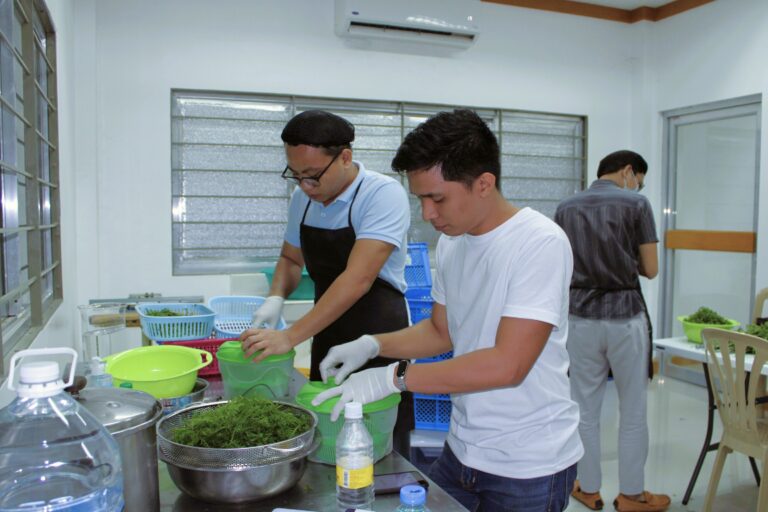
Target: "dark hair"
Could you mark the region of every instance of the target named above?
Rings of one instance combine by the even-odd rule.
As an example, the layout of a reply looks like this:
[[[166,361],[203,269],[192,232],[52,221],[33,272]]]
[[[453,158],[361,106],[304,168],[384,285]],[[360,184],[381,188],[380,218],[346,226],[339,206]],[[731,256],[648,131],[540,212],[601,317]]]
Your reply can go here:
[[[500,153],[497,139],[486,123],[473,111],[465,109],[458,109],[451,112],[440,112],[419,125],[405,137],[392,162],[392,169],[399,173],[424,170],[440,164],[443,179],[463,183],[469,187],[482,173],[491,172],[496,178],[496,188],[501,191],[500,168]]]
[[[611,174],[623,168],[628,165],[630,165],[634,174],[647,174],[648,165],[644,158],[638,153],[628,150],[621,150],[609,154],[600,161],[597,173],[597,177],[599,178],[606,174]]]
[[[343,118],[332,113],[320,110],[308,110],[294,116],[285,126],[281,135],[283,142],[291,146],[306,145],[322,148],[327,155],[336,155],[345,148],[350,148],[355,136],[355,130],[353,125]]]

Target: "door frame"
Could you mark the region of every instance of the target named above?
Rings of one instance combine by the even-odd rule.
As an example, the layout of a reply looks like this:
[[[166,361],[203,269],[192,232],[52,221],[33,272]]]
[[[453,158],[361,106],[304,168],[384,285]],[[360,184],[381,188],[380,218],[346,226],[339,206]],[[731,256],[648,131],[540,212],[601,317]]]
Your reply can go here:
[[[663,250],[661,261],[661,277],[662,281],[659,291],[658,325],[661,338],[671,336],[673,324],[672,299],[674,277],[673,250],[666,247],[665,236],[668,230],[675,229],[676,225],[677,132],[678,128],[685,125],[755,114],[757,123],[756,135],[755,176],[755,191],[753,219],[753,230],[757,229],[758,221],[760,179],[760,157],[762,94],[755,94],[732,99],[663,111],[662,172],[664,176],[662,191],[662,218],[661,227]],[[751,268],[750,313],[754,306],[756,269],[757,265],[756,252],[753,252]]]

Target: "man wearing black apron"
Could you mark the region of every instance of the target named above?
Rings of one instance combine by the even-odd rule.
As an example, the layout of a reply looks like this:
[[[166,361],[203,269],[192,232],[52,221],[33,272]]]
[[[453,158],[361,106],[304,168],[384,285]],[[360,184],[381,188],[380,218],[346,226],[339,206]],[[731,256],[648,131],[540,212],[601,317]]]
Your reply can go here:
[[[597,179],[588,189],[565,200],[558,207],[555,220],[569,236],[574,256],[574,270],[570,290],[568,349],[570,360],[571,392],[580,409],[579,432],[586,452],[577,467],[578,480],[571,495],[592,510],[602,510],[601,486],[600,413],[608,376],[612,373],[618,393],[620,408],[619,444],[619,494],[613,502],[618,511],[664,511],[670,504],[669,496],[647,492],[644,486],[644,468],[649,445],[646,401],[648,377],[652,377],[652,349],[650,320],[640,286],[639,276],[656,277],[658,264],[655,223],[649,200],[638,194],[647,172],[647,163],[639,154],[629,151],[618,151],[607,156],[600,162]]]
[[[401,329],[409,325],[404,276],[407,231],[410,223],[409,204],[405,190],[398,182],[381,174],[366,170],[362,164],[352,160],[351,143],[354,139],[354,127],[341,117],[324,111],[306,111],[290,119],[282,134],[288,163],[282,177],[297,184],[290,203],[285,238],[272,283],[269,297],[254,315],[253,327],[241,335],[246,356],[262,350],[255,362],[271,354],[284,353],[312,336],[310,380],[321,381],[319,364],[331,348],[370,333],[382,333]],[[315,307],[285,331],[272,330],[281,316],[283,300],[297,287],[304,264],[315,285]],[[405,457],[409,457],[409,435],[413,427],[413,400],[410,394],[401,398],[394,436],[394,448]],[[394,360],[375,357],[366,367],[386,366]]]

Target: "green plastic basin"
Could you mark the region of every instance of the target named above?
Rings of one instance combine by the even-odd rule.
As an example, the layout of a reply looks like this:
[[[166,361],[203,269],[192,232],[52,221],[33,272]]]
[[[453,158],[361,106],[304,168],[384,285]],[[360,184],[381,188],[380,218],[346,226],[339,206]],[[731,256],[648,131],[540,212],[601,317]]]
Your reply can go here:
[[[317,450],[308,456],[310,461],[335,465],[335,456],[336,440],[344,422],[343,410],[336,423],[331,421],[331,412],[340,397],[334,397],[314,407],[311,402],[319,393],[336,386],[332,376],[326,384],[320,381],[310,381],[303,386],[296,397],[296,403],[316,413],[318,420],[317,429],[320,435],[320,444]],[[393,447],[393,432],[397,417],[398,405],[401,400],[400,394],[395,393],[381,400],[363,405],[363,422],[373,439],[374,447],[374,462],[378,461],[391,452]]]
[[[222,344],[216,353],[216,357],[221,374],[224,390],[224,398],[229,399],[239,396],[252,396],[256,395],[271,399],[285,400],[290,398],[290,386],[293,370],[294,350],[284,354],[270,356],[255,364],[252,360],[257,356],[258,352],[249,358],[246,358],[239,341],[229,341]]]
[[[302,271],[300,282],[297,287],[288,298],[290,300],[314,300],[314,282],[309,275],[305,267]],[[270,287],[274,276],[275,268],[273,267],[263,270],[263,272],[267,277]]]
[[[117,387],[129,383],[131,388],[149,393],[158,399],[170,398],[185,395],[191,392],[196,382],[198,370],[210,364],[214,360],[210,352],[182,346],[168,345],[160,345],[136,348],[106,357],[106,371],[113,376],[113,386]]]
[[[702,344],[701,331],[705,328],[717,328],[729,330],[732,330],[741,325],[737,320],[727,319],[729,323],[727,324],[705,324],[689,322],[687,320],[688,316],[683,315],[676,318],[681,322],[686,337],[692,342]]]

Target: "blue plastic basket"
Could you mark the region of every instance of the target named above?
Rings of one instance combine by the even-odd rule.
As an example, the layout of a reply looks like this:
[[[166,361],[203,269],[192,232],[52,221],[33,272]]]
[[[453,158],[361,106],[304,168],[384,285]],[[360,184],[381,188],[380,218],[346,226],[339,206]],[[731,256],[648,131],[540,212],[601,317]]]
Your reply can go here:
[[[425,287],[409,287],[405,293],[410,313],[412,324],[415,324],[422,320],[431,316],[433,301],[431,297],[431,288]]]
[[[179,303],[139,303],[135,308],[138,313],[143,332],[148,338],[157,342],[196,340],[210,337],[214,327],[214,312],[203,304]],[[161,310],[167,309],[175,313],[179,313],[183,316],[149,316],[148,312]]]
[[[217,337],[229,337],[238,336],[245,330],[250,328],[254,311],[265,301],[265,297],[255,296],[219,296],[213,297],[209,300],[209,308],[215,312],[214,327]],[[286,326],[285,320],[281,317],[277,326],[277,330],[284,330]]]
[[[416,363],[428,363],[444,361],[453,357],[453,351],[448,351],[448,352],[432,357],[422,358],[416,359]]]
[[[409,288],[414,287],[425,287],[430,288],[432,285],[431,271],[430,271],[428,247],[426,243],[420,242],[409,243],[407,248],[408,256],[405,268],[405,279]]]
[[[451,401],[449,395],[430,395],[414,394],[414,404],[415,426],[418,429],[444,431],[448,431],[450,422],[451,412]]]

